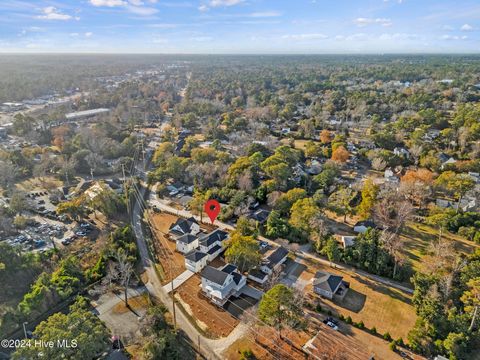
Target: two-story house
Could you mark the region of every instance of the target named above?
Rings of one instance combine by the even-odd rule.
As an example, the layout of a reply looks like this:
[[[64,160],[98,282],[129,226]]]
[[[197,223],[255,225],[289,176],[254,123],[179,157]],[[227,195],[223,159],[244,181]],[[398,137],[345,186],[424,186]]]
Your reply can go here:
[[[286,261],[289,251],[285,248],[281,246],[280,246],[268,256],[262,264],[260,270],[261,268],[261,271],[269,275],[271,274],[278,269],[279,269],[282,264]]]
[[[207,254],[198,250],[192,250],[192,251],[186,254],[185,255],[185,265],[186,269],[196,273],[200,272],[203,269],[207,266],[207,261],[208,259]]]
[[[186,234],[182,236],[181,236],[176,239],[176,249],[180,252],[184,254],[191,252],[191,251],[196,249],[199,245],[199,241],[197,236],[190,234]]]
[[[200,227],[197,221],[192,217],[187,219],[180,218],[174,223],[169,227],[169,232],[172,237],[176,239],[184,235],[188,234],[197,235],[200,231]]]
[[[199,240],[199,249],[208,255],[208,261],[212,261],[214,259],[222,252],[224,247],[223,245],[224,241],[228,238],[228,233],[220,229],[216,229],[210,233],[200,237]]]
[[[223,268],[219,269],[210,266],[206,266],[201,273],[201,286],[203,294],[210,299],[210,301],[218,306],[223,306],[228,300],[230,296],[239,294],[241,289],[246,285],[246,277],[239,273],[236,267],[231,264],[226,264]]]

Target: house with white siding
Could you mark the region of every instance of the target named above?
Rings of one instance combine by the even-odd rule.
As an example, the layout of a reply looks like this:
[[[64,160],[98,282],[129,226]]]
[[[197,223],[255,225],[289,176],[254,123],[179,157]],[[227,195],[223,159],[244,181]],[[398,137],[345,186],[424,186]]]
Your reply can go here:
[[[184,254],[188,253],[195,249],[199,246],[199,241],[197,236],[190,234],[186,234],[182,236],[181,236],[176,239],[176,250]]]
[[[203,294],[210,299],[210,301],[218,306],[223,306],[231,296],[235,296],[240,294],[241,290],[246,284],[246,277],[241,274],[233,264],[227,264],[222,268],[218,269],[210,266],[206,266],[201,273],[201,286]]]
[[[207,261],[208,259],[207,254],[202,252],[198,250],[194,250],[184,255],[186,256],[185,257],[185,263],[186,269],[196,273],[200,272],[203,269],[207,266]]]
[[[267,257],[263,262],[261,266],[260,270],[268,275],[272,274],[275,270],[279,269],[280,267],[287,259],[289,252],[286,248],[280,246]]]
[[[169,230],[169,234],[175,239],[187,234],[197,235],[200,231],[200,227],[197,221],[192,217],[188,219],[180,218],[174,223],[170,226]]]
[[[224,249],[224,243],[228,238],[228,233],[220,229],[216,229],[210,233],[202,236],[199,239],[199,250],[207,254],[208,256],[208,260],[211,261],[217,257]]]

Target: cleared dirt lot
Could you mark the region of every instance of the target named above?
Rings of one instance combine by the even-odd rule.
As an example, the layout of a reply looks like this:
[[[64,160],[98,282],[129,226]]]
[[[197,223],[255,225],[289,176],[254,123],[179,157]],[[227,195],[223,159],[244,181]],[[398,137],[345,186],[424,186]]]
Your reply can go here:
[[[411,297],[399,290],[394,289],[374,281],[349,272],[338,270],[325,265],[308,262],[299,277],[300,281],[307,284],[304,289],[305,293],[313,297],[324,308],[329,308],[333,311],[346,317],[349,316],[356,322],[363,321],[366,327],[370,328],[375,327],[379,333],[384,333],[388,331],[393,337],[406,339],[409,330],[413,328],[416,318],[415,310],[411,304]],[[342,301],[332,301],[313,294],[311,281],[316,271],[320,270],[343,276],[344,280],[350,283],[350,288]]]
[[[178,219],[176,216],[164,213],[153,214],[152,219],[156,236],[154,243],[161,267],[163,271],[162,284],[165,284],[169,282],[186,270],[185,266],[184,257],[182,254],[176,251],[176,245],[175,241],[169,239],[165,234],[168,234],[170,225]]]
[[[282,335],[285,341],[280,340],[276,331],[271,328],[261,327],[257,327],[250,331],[244,336],[233,343],[223,354],[224,358],[230,360],[237,360],[242,359],[241,352],[247,350],[251,350],[257,359],[271,359],[300,360],[306,358],[301,348],[312,336],[312,335],[303,331],[293,331],[283,330]]]
[[[196,274],[179,287],[176,291],[176,295],[185,309],[191,316],[197,320],[197,324],[209,337],[214,338],[225,337],[240,323],[226,311],[209,302],[201,293],[200,283],[201,284],[200,276]]]

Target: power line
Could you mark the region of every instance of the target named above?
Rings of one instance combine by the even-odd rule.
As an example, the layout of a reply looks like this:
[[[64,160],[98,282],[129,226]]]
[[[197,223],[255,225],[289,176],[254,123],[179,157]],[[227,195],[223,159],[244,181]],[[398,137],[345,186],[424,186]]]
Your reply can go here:
[[[164,243],[154,232],[152,232],[154,235],[161,243],[164,248],[164,256],[168,250],[171,256],[173,256],[173,253],[167,244],[166,247]],[[151,221],[147,214],[147,221],[151,227],[159,232],[163,235],[165,235],[165,233],[157,228]],[[229,299],[226,301],[239,309],[243,311],[243,309]],[[186,295],[193,300],[197,301],[197,303],[208,310],[205,306],[189,295],[185,294]],[[167,253],[166,260],[170,267],[171,260],[168,259],[168,255]],[[178,272],[179,268],[178,265],[173,261],[175,268]],[[254,332],[258,335],[267,339],[270,340],[263,335],[257,332]],[[265,322],[255,317],[255,319],[261,321],[264,325],[269,326]],[[230,315],[239,321],[242,321],[232,314]],[[272,343],[275,347],[280,348],[278,345],[273,342]],[[145,203],[142,199],[143,204],[140,205],[144,208]],[[224,322],[226,323],[226,320],[219,318]],[[138,191],[138,187],[135,186],[136,191]],[[172,285],[173,285],[173,280],[171,281]],[[253,306],[255,304],[249,303]],[[253,328],[249,330],[254,331]],[[137,194],[137,200],[139,195]],[[166,238],[165,241],[169,241]],[[219,315],[215,314],[217,317]],[[172,294],[174,297],[173,291]],[[148,215],[148,210],[147,213]]]
[[[147,209],[148,205],[145,200],[142,196],[140,191],[135,181],[132,181],[133,186],[134,190],[134,195],[139,203],[139,205],[143,211],[147,213],[145,217],[150,227],[159,232],[163,235],[167,234],[160,230],[151,222],[150,216]],[[173,252],[168,245],[168,243],[165,247],[165,243],[158,237],[157,237],[155,232],[152,232],[155,238],[159,240],[163,248],[163,254],[171,272],[172,266],[172,262],[167,255],[174,256]],[[172,296],[173,308],[175,312],[174,292],[173,285],[173,280],[171,281],[172,287]],[[239,309],[243,311],[243,309],[229,299],[226,301]],[[173,265],[176,271],[179,271],[179,267],[174,260]],[[252,329],[248,330],[253,331],[258,335],[270,340]],[[268,326],[265,322],[255,317],[255,319]],[[278,345],[273,342],[271,343],[279,349],[281,349]],[[238,318],[232,314],[230,315],[239,321],[242,321]],[[194,298],[187,294],[185,294],[193,300],[195,300]],[[197,302],[197,303],[205,308],[203,304]],[[222,321],[226,323],[227,322],[219,317]],[[167,238],[163,240],[168,241]],[[133,168],[136,169],[136,166]],[[254,305],[250,303],[252,306]],[[219,316],[215,314],[217,317]]]

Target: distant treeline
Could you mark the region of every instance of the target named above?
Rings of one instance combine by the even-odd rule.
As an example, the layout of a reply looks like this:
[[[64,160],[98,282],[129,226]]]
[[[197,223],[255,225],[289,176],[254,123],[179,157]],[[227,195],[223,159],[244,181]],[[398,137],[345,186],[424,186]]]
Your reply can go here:
[[[65,90],[79,88],[84,91],[92,88],[96,77],[120,75],[168,63],[183,63],[193,65],[193,69],[209,67],[224,67],[230,70],[259,66],[284,67],[298,66],[303,70],[318,70],[326,66],[350,68],[349,76],[362,75],[363,79],[369,75],[376,79],[387,80],[414,81],[424,77],[443,78],[464,78],[466,69],[470,74],[480,70],[480,56],[474,55],[147,55],[143,54],[131,55],[105,54],[99,55],[81,54],[3,54],[0,58],[0,103],[10,101],[18,101],[35,98],[56,92],[63,94]],[[381,68],[374,68],[376,63]]]

